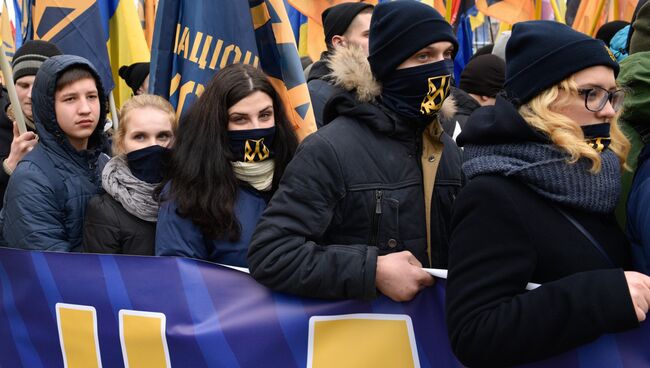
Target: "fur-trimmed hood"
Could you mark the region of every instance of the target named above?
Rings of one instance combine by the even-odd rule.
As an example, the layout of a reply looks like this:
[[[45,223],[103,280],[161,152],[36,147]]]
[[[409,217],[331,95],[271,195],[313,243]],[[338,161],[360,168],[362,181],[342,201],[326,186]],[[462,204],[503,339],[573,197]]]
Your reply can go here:
[[[354,92],[356,99],[360,102],[374,102],[381,93],[382,87],[373,75],[368,61],[361,48],[349,47],[351,48],[339,48],[330,55],[327,65],[332,71],[327,77],[333,81],[334,85],[348,92]],[[453,117],[457,111],[455,101],[452,96],[448,96],[443,103],[440,113],[441,118]]]

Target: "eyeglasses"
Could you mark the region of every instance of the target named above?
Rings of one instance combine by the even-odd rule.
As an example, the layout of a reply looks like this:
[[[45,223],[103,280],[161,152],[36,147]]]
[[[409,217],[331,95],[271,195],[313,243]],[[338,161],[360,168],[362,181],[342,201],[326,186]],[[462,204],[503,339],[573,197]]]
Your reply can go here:
[[[594,112],[599,112],[605,107],[608,100],[616,113],[622,108],[625,95],[625,91],[621,89],[616,90],[611,92],[601,87],[594,86],[594,87],[578,90],[578,94],[585,97],[585,106],[587,110]]]

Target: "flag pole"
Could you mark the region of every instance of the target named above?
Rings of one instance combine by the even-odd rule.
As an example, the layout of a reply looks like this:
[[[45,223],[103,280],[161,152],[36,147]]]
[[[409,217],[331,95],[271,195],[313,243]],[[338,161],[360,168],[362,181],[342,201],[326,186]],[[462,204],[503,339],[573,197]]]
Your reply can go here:
[[[597,9],[595,17],[594,15],[594,20],[591,26],[589,36],[595,37],[596,28],[603,14],[603,12],[605,4],[605,0],[600,0]]]
[[[566,22],[560,11],[559,7],[556,1],[557,0],[550,0],[550,3],[552,7],[556,21],[563,23],[567,23]]]
[[[0,68],[4,76],[5,86],[8,92],[11,104],[13,108],[14,115],[20,134],[27,132],[24,115],[18,98],[14,83],[12,69],[7,59],[4,46],[0,44]]]
[[[541,20],[542,18],[542,0],[535,0],[535,4],[534,2],[535,8],[535,19],[537,20]]]
[[[451,23],[452,11],[453,0],[447,0],[445,6],[445,11],[446,9],[445,19],[449,22]]]
[[[118,128],[119,124],[119,120],[118,113],[116,108],[114,96],[113,91],[111,91],[109,95],[109,103],[113,125],[112,126],[115,131]]]

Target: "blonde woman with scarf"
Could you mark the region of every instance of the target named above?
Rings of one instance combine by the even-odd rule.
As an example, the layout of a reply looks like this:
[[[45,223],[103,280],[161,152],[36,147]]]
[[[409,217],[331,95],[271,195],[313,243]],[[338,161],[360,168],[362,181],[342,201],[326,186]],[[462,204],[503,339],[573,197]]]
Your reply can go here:
[[[292,157],[297,145],[297,140],[285,115],[280,98],[264,74],[250,65],[234,64],[219,71],[208,85],[205,91],[182,120],[172,154],[170,167],[161,195],[161,204],[156,235],[156,255],[189,257],[237,266],[247,267],[246,257],[250,240],[258,220],[275,190],[287,164]]]
[[[84,248],[85,252],[124,254],[153,255],[156,226],[159,204],[153,197],[153,192],[162,179],[163,164],[169,159],[169,150],[177,124],[175,112],[171,104],[160,96],[150,95],[138,95],[127,101],[121,109],[121,123],[114,136],[113,151],[117,153],[106,165],[102,173],[102,185],[106,193],[92,198],[89,203],[84,223]]]

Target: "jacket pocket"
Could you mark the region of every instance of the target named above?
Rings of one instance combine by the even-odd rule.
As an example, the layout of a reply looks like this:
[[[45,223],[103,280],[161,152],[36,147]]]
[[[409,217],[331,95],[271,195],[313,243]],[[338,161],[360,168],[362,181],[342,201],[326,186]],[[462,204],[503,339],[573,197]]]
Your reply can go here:
[[[381,253],[386,253],[395,251],[404,246],[399,239],[399,201],[389,196],[387,192],[381,189],[374,190],[374,212],[372,216],[369,244],[378,247]]]

